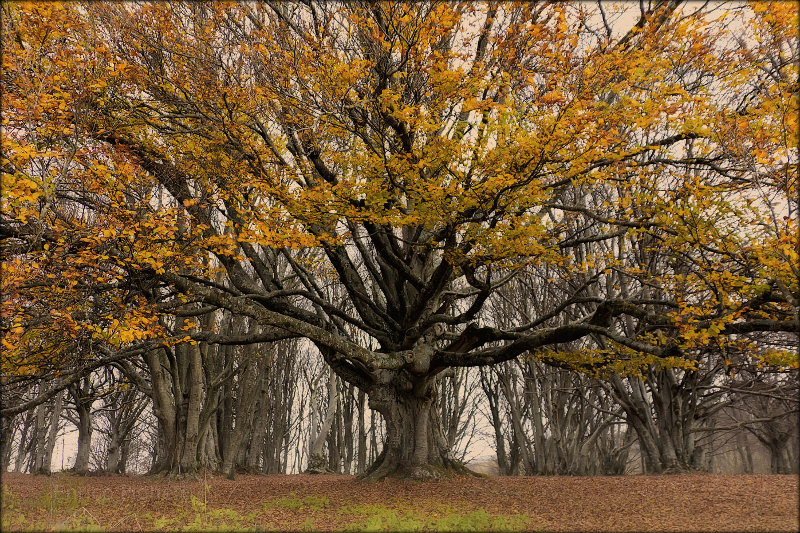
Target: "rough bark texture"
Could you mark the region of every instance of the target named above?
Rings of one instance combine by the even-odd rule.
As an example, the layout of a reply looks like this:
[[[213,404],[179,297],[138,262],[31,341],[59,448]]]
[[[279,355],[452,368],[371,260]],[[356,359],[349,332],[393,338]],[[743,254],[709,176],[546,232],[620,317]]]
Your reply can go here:
[[[333,423],[338,399],[338,384],[334,372],[330,368],[328,379],[328,397],[325,417],[321,421],[320,407],[317,403],[317,397],[320,390],[319,385],[321,374],[316,377],[311,385],[312,389],[311,394],[312,425],[309,446],[309,459],[307,473],[321,474],[326,473],[332,473],[328,462],[323,454],[323,448],[327,439]]]
[[[700,408],[697,387],[679,386],[676,382],[674,371],[670,369],[653,370],[649,372],[647,381],[632,375],[625,379],[614,377],[608,382],[609,390],[613,391],[614,397],[624,411],[626,420],[635,431],[644,460],[644,470],[649,473],[673,472],[694,470],[703,468],[701,453],[694,453],[698,434],[692,430],[701,424],[705,412]],[[688,375],[684,380],[692,378]]]
[[[67,389],[72,397],[77,417],[76,424],[78,431],[78,446],[75,463],[73,469],[75,473],[83,475],[87,474],[89,470],[89,462],[91,447],[91,440],[93,431],[91,406],[94,400],[94,391],[89,376],[79,382],[72,385]]]
[[[0,472],[7,472],[10,464],[12,449],[12,441],[14,436],[16,425],[15,417],[0,417]]]
[[[439,479],[450,475],[472,473],[465,466],[455,459],[444,438],[439,417],[435,411],[434,390],[429,377],[412,382],[406,374],[400,372],[384,371],[378,375],[381,382],[369,390],[369,406],[383,416],[386,427],[386,439],[383,450],[377,459],[362,475],[362,479],[373,481],[388,477],[415,479]]]
[[[255,360],[255,354],[252,346],[245,348],[249,364],[240,373],[235,404],[235,426],[225,440],[223,451],[222,473],[232,479],[235,473],[236,467],[246,467],[244,459],[247,438],[253,431],[253,423],[256,412],[254,408],[261,388],[261,384],[265,379],[269,368],[267,361]]]
[[[91,447],[91,441],[93,430],[91,422],[90,413],[88,407],[82,406],[79,410],[78,441],[78,448],[74,468],[75,473],[80,474],[87,474],[89,470],[89,462]]]
[[[63,405],[63,391],[58,393],[55,397],[52,408],[49,413],[49,421],[46,426],[42,425],[43,435],[37,438],[41,439],[36,448],[36,453],[32,470],[33,473],[49,475],[51,472],[52,457],[56,442],[59,426],[59,420]]]

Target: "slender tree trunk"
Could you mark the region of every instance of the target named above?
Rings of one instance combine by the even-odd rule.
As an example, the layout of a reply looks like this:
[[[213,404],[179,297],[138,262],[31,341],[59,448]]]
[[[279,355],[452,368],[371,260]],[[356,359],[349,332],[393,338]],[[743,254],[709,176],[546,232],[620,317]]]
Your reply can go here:
[[[353,427],[354,423],[354,410],[355,408],[354,387],[351,383],[347,389],[346,393],[342,402],[342,423],[343,427],[342,442],[343,451],[342,464],[342,473],[349,474],[351,470],[355,452],[355,443]]]
[[[21,472],[30,444],[33,439],[28,437],[35,434],[35,427],[31,431],[31,425],[35,424],[36,416],[39,408],[30,410],[26,413],[20,434],[20,440],[14,466],[14,472]]]
[[[147,397],[140,396],[138,391],[132,388],[125,391],[113,404],[114,410],[109,419],[111,427],[106,464],[106,472],[124,474],[127,467],[127,458],[131,440],[131,433],[136,425],[139,418],[149,402]]]
[[[15,428],[16,417],[0,417],[0,472],[4,473],[7,472],[9,466],[13,445],[12,447],[16,426]]]
[[[328,403],[325,417],[318,430],[316,426],[318,425],[319,409],[315,402],[314,395],[318,389],[312,390],[312,423],[309,448],[309,462],[307,470],[308,473],[327,473],[331,472],[326,460],[322,453],[324,445],[328,437],[336,412],[338,397],[338,380],[332,369],[329,370],[328,393]]]
[[[359,411],[358,430],[358,455],[357,460],[356,473],[360,475],[366,470],[367,448],[367,430],[365,425],[366,415],[366,396],[363,390],[359,389],[358,396],[358,407]]]
[[[488,403],[494,435],[496,455],[498,466],[498,471],[500,475],[510,475],[510,467],[505,445],[505,437],[503,433],[503,417],[501,417],[499,408],[501,395],[499,388],[493,378],[493,370],[489,368],[480,368],[481,386],[485,394]]]
[[[51,469],[52,457],[56,442],[59,426],[59,422],[63,404],[63,390],[55,396],[48,425],[42,428],[43,432],[41,446],[37,448],[37,453],[32,473],[50,475]]]

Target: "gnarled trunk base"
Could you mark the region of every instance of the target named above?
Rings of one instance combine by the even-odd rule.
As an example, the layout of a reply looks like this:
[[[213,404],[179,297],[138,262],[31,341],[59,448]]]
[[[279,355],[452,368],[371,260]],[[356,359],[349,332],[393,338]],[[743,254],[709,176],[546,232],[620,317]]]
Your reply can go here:
[[[369,407],[381,413],[386,424],[386,440],[383,450],[376,460],[359,478],[366,481],[375,481],[389,477],[397,479],[422,480],[430,480],[465,475],[480,475],[471,471],[453,456],[446,443],[432,396],[432,388],[428,388],[423,395],[419,393],[421,386],[401,388],[394,386],[376,386],[369,393]]]

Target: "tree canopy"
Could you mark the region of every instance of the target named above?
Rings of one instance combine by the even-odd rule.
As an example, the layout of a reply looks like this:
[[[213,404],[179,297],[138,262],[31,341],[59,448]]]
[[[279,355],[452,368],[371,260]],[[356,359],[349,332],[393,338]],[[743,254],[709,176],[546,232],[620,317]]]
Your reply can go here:
[[[798,10],[795,4],[754,2],[718,8],[660,0],[629,11],[589,3],[487,2],[4,3],[2,212],[3,380],[45,370],[65,382],[83,369],[169,346],[200,343],[244,344],[302,337],[315,345],[336,374],[365,391],[386,422],[388,441],[370,479],[401,471],[422,478],[456,465],[444,447],[429,406],[436,378],[450,367],[484,366],[526,355],[587,372],[635,372],[644,363],[691,369],[705,347],[744,353],[766,365],[794,365],[798,327]],[[535,315],[498,316],[493,309],[509,296],[503,288],[524,275],[524,287],[540,304]],[[217,319],[222,311],[251,320],[253,327],[229,331]]]

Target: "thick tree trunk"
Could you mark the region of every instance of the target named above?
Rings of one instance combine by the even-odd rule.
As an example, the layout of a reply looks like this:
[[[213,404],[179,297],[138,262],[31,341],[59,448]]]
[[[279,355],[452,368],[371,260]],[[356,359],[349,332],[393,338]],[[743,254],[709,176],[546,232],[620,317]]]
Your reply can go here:
[[[439,415],[435,412],[434,389],[427,380],[422,380],[410,387],[407,377],[396,374],[380,380],[381,384],[373,386],[369,393],[369,407],[383,415],[386,428],[386,439],[383,450],[374,463],[362,476],[363,480],[374,481],[387,477],[411,479],[436,479],[458,474],[472,474],[470,470],[454,458],[442,432]]]
[[[91,446],[91,440],[93,428],[91,422],[91,414],[88,406],[82,405],[78,407],[79,422],[78,429],[78,447],[75,465],[74,466],[74,473],[83,475],[87,474],[89,470],[89,462]]]
[[[761,442],[765,445],[770,457],[770,473],[775,474],[787,474],[791,472],[786,456],[788,440],[788,435],[781,435],[770,439],[760,438]]]
[[[149,368],[152,386],[151,392],[153,404],[153,411],[158,423],[158,437],[157,450],[150,473],[154,474],[172,471],[175,462],[176,432],[176,411],[164,368],[168,368],[169,363],[161,351],[153,351],[147,353],[145,358]]]
[[[200,418],[202,406],[203,382],[203,370],[200,350],[197,345],[175,346],[180,358],[182,350],[186,352],[182,355],[189,359],[186,378],[183,384],[184,388],[183,403],[180,410],[180,443],[178,448],[179,458],[179,474],[192,474],[197,470],[198,462],[198,452],[200,436]]]
[[[112,438],[108,447],[106,472],[117,473],[120,471],[121,448],[120,444],[116,439]]]
[[[233,480],[237,466],[242,466],[244,449],[247,436],[252,433],[255,406],[261,389],[261,383],[265,378],[269,363],[256,361],[254,353],[247,356],[253,357],[252,365],[246,366],[240,374],[238,385],[238,394],[235,404],[235,425],[225,439],[226,444],[223,451],[222,473]]]
[[[198,465],[201,432],[206,426],[200,422],[203,406],[204,382],[203,377],[202,358],[199,347],[195,345],[179,345],[174,348],[174,357],[168,357],[163,353],[149,353],[147,359],[151,377],[154,412],[158,420],[162,447],[158,462],[154,463],[151,473],[157,473],[181,476],[192,476],[196,472]],[[170,374],[166,373],[162,368],[170,368]]]
[[[67,389],[72,397],[77,415],[78,443],[77,453],[73,471],[78,474],[83,475],[87,474],[89,470],[89,462],[91,446],[91,441],[93,429],[92,424],[92,413],[91,409],[94,401],[94,392],[92,388],[90,378],[87,377]]]
[[[685,398],[673,393],[673,387],[660,378],[657,384],[655,375],[650,377],[652,402],[648,397],[644,381],[640,378],[629,377],[627,381],[631,388],[626,389],[620,377],[614,377],[610,382],[616,400],[625,411],[626,419],[637,434],[640,450],[645,458],[646,473],[664,473],[685,471],[691,468],[695,435],[692,431],[684,408]]]

